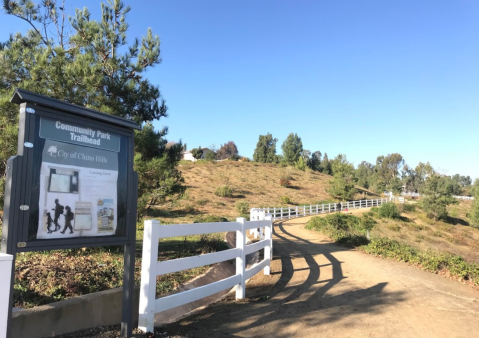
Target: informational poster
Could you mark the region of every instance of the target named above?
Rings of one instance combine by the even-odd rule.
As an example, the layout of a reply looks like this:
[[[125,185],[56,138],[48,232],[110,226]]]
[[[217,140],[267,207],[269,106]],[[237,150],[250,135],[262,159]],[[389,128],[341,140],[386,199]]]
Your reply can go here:
[[[118,153],[120,145],[119,137],[100,130],[85,128],[68,123],[42,118],[40,128],[40,137],[46,139],[42,154],[42,161],[40,173],[39,220],[37,239],[49,239],[114,235],[117,227],[117,219]]]

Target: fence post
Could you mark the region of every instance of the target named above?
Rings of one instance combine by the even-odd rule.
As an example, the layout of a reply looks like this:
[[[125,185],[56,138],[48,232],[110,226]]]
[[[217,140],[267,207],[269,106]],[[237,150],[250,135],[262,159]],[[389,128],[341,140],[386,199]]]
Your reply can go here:
[[[322,204],[322,213],[324,213],[324,204]]]
[[[298,217],[298,206],[296,206],[296,217]]]
[[[265,227],[265,239],[270,242],[268,244],[264,249],[264,259],[269,261],[268,262],[267,266],[265,266],[264,271],[264,275],[270,275],[270,268],[272,253],[272,225],[272,221],[270,216],[267,216],[265,219],[269,221],[269,225]]]
[[[347,201],[347,207],[349,210],[349,201]]]
[[[303,206],[303,216],[306,216],[306,206]]]
[[[246,242],[246,236],[244,228],[245,224],[245,219],[240,217],[235,220],[240,224],[240,230],[236,231],[236,248],[240,248],[241,252],[240,256],[236,258],[236,275],[240,275],[240,284],[236,285],[236,299],[243,299],[245,296],[245,257],[244,250]]]
[[[291,219],[291,208],[292,207],[288,206],[288,219]]]
[[[272,214],[273,219],[276,219],[276,208],[273,208],[273,216]]]
[[[2,277],[0,279],[0,338],[5,338],[7,333],[7,324],[9,315],[10,297],[10,293],[13,288],[11,288],[11,279],[13,259],[13,255],[0,253],[0,272]]]
[[[145,332],[154,332],[154,327],[155,302],[156,290],[156,279],[158,272],[156,268],[158,260],[158,244],[160,233],[160,222],[157,220],[146,220],[144,223],[144,233],[142,255],[141,280],[139,307],[139,317],[138,328]]]

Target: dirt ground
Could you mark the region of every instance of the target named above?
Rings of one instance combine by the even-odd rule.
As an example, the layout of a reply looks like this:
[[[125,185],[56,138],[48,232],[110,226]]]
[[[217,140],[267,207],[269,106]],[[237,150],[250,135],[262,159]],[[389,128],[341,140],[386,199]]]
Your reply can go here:
[[[236,302],[231,296],[224,300],[197,312],[175,323],[156,328],[156,334],[144,335],[136,334],[135,337],[359,337],[473,337],[479,334],[479,291],[440,276],[419,270],[406,264],[373,257],[357,251],[335,245],[326,237],[318,233],[304,229],[307,217],[278,223],[275,227],[274,256],[271,276],[256,275],[247,286],[246,300]],[[104,329],[102,333],[78,334],[69,337],[117,337],[114,329]]]

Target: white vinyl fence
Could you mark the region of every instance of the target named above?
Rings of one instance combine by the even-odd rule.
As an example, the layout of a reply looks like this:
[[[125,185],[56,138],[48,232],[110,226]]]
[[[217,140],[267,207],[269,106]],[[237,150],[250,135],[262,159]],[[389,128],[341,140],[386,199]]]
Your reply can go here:
[[[245,298],[245,281],[263,270],[265,275],[270,275],[270,262],[272,255],[272,223],[271,216],[266,216],[262,213],[258,213],[255,221],[247,221],[243,218],[238,218],[236,222],[228,222],[161,225],[159,221],[153,220],[144,221],[144,234],[142,260],[139,314],[139,328],[144,331],[153,332],[154,326],[154,314],[200,299],[232,287],[236,285],[236,299]],[[155,294],[157,276],[229,260],[236,259],[236,274],[225,279],[200,287],[168,296],[156,299]],[[222,232],[229,231],[236,231],[236,248],[208,254],[158,262],[158,251],[159,239],[164,238]],[[246,230],[263,228],[265,232],[260,241],[246,246]],[[260,250],[264,248],[264,259],[246,270],[245,261],[246,255]]]
[[[6,338],[7,326],[8,310],[9,304],[10,288],[12,269],[13,256],[11,255],[0,253],[0,310],[0,338]]]
[[[408,192],[409,193],[403,192],[401,194],[402,196],[417,197],[424,196],[424,194]],[[474,200],[474,197],[472,196],[458,196],[454,195],[453,197],[457,199],[466,200]]]
[[[269,214],[272,216],[272,220],[280,220],[307,216],[311,215],[341,211],[352,209],[372,207],[375,206],[379,206],[384,203],[391,201],[391,198],[383,198],[379,199],[369,199],[353,201],[340,202],[340,208],[338,208],[338,203],[320,204],[291,207],[271,208],[254,208],[250,210],[250,220],[257,219],[259,215],[265,214]]]

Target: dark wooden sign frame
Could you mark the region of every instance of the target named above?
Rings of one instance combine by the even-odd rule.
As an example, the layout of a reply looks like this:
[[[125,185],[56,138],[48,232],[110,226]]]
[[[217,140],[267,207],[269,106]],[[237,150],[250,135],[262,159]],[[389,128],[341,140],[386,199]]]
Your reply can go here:
[[[7,337],[11,337],[11,313],[13,305],[13,290],[16,253],[20,252],[87,247],[124,245],[124,274],[123,291],[122,336],[127,337],[132,335],[135,251],[137,194],[138,178],[133,169],[134,143],[134,130],[141,128],[134,122],[17,88],[11,101],[20,105],[19,131],[17,155],[8,160],[7,165],[1,251],[14,256],[12,267],[12,278],[7,333]],[[109,233],[101,233],[97,228],[97,233],[82,236],[83,231],[78,231],[73,235],[57,235],[50,239],[44,235],[37,239],[37,234],[44,234],[38,229],[45,226],[40,205],[41,196],[40,181],[45,178],[40,175],[46,148],[46,142],[55,142],[74,149],[83,149],[87,152],[101,152],[115,159],[117,177],[116,185],[111,183],[112,191],[116,191],[114,210],[114,216],[105,217],[107,224],[109,219],[114,219],[115,227],[111,226]],[[46,137],[41,134],[41,124],[45,125],[51,121],[56,121],[57,127],[82,128],[77,130],[85,131],[92,130],[91,134],[111,135],[114,141],[107,141],[119,147],[117,152],[111,152],[91,145],[92,139],[72,133],[72,141]],[[89,213],[91,218],[97,214],[94,210]],[[57,215],[56,225],[61,215]],[[95,156],[89,156],[94,162]],[[50,201],[49,210],[53,210]],[[100,163],[103,156],[99,156]],[[75,141],[74,137],[81,141]],[[66,224],[63,234],[67,228]]]

